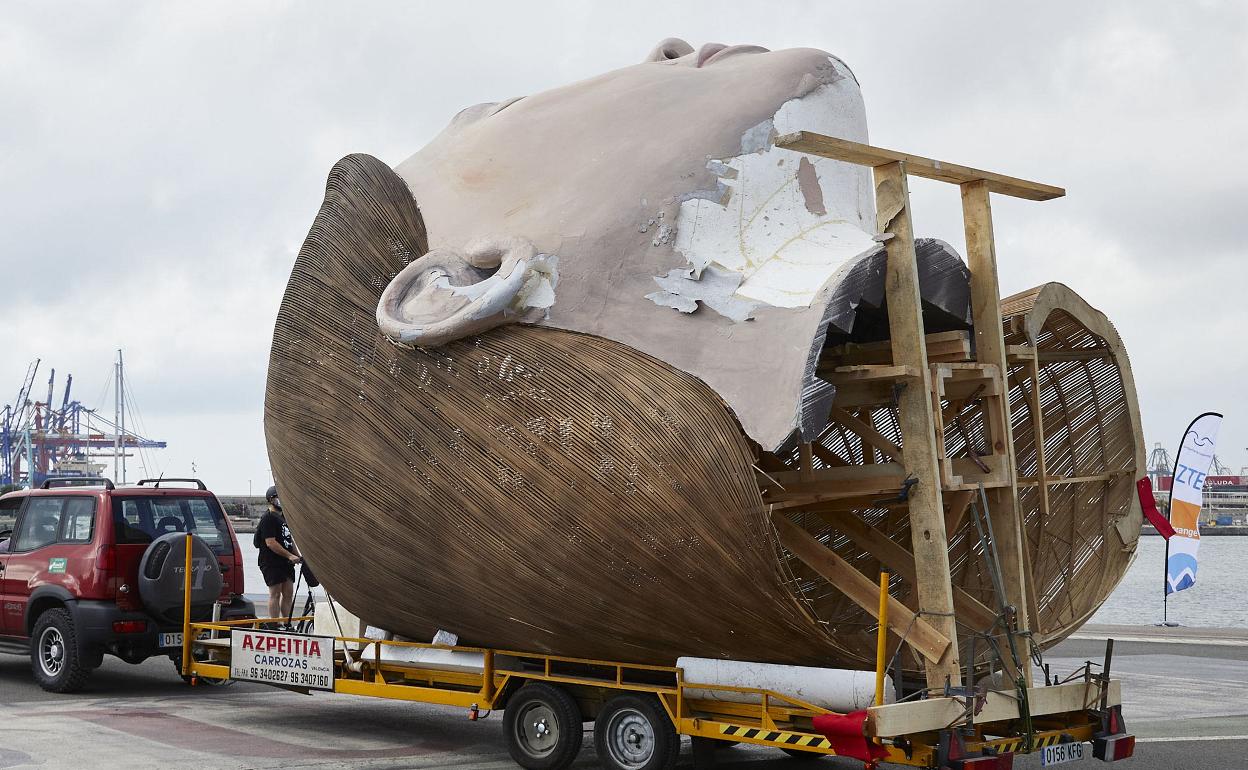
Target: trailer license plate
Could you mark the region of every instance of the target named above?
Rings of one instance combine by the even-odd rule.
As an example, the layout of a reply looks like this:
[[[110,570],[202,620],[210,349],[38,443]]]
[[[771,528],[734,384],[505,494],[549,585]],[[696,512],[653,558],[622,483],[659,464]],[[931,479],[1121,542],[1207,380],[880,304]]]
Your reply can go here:
[[[1058,744],[1046,747],[1042,750],[1041,763],[1045,767],[1062,764],[1085,759],[1086,755],[1086,745],[1081,742],[1071,742]]]

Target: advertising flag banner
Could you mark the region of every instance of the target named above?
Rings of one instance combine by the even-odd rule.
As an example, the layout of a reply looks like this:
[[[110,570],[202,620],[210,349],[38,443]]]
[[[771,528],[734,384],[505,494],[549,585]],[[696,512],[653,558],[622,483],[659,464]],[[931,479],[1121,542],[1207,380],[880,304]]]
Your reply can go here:
[[[1170,521],[1175,533],[1167,542],[1166,577],[1166,595],[1192,587],[1196,580],[1199,543],[1199,515],[1202,507],[1205,479],[1214,456],[1217,434],[1222,421],[1222,414],[1209,412],[1198,416],[1187,429],[1177,456],[1170,505]]]

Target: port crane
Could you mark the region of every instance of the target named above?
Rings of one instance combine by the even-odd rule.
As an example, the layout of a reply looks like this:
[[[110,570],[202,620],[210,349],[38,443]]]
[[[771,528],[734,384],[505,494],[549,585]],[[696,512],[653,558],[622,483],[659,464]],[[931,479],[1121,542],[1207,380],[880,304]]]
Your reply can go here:
[[[115,465],[114,475],[124,482],[126,457],[138,450],[166,448],[167,442],[147,438],[125,427],[128,400],[124,388],[123,361],[118,350],[118,361],[114,364],[116,412],[112,421],[72,397],[73,375],[66,376],[59,408],[55,408],[56,371],[51,369],[45,400],[30,399],[42,360],[38,358],[30,364],[16,399],[0,411],[0,485],[37,486],[50,476],[98,476],[103,469],[103,462],[111,458]]]

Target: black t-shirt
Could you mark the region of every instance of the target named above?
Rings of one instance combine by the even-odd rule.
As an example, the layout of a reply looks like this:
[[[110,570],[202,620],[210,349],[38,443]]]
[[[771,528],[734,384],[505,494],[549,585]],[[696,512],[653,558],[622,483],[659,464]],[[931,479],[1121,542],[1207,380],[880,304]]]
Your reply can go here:
[[[287,551],[294,552],[294,546],[293,539],[288,526],[283,517],[272,511],[267,511],[262,517],[257,527],[257,538],[260,544],[258,550],[258,567],[263,568],[289,563],[286,558],[272,551],[268,546],[266,540],[271,537],[276,539]]]

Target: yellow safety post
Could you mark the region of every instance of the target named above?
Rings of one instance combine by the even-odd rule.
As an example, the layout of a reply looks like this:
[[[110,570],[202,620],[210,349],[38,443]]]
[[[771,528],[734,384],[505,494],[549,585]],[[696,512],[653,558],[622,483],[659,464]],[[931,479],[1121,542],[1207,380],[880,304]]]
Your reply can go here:
[[[184,604],[183,608],[184,620],[183,624],[182,657],[181,671],[183,675],[190,675],[191,649],[191,583],[192,561],[192,535],[188,532],[185,541],[184,582]]]
[[[876,705],[884,705],[884,683],[886,666],[889,586],[889,572],[880,572],[880,583],[879,626],[877,644],[876,677],[875,700]]]
[[[493,649],[487,649],[483,655],[483,675],[482,696],[484,701],[488,704],[492,704],[495,696],[495,687],[494,674],[495,666]]]

